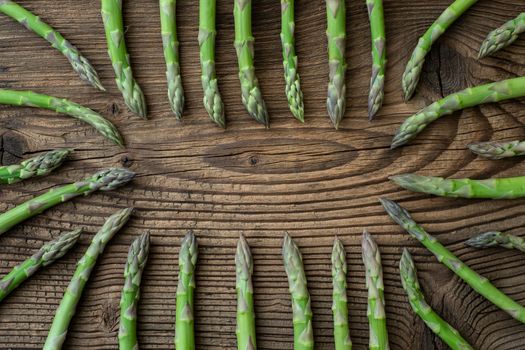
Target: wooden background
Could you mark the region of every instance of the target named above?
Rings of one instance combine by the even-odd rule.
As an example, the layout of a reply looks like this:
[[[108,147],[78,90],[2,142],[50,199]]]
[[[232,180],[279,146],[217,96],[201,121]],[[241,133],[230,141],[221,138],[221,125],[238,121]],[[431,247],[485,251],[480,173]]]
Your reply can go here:
[[[386,0],[384,5],[387,30],[388,63],[385,104],[375,122],[367,122],[366,107],[371,62],[369,29],[365,1],[348,1],[348,37],[347,112],[339,131],[333,130],[325,111],[327,73],[324,0],[297,0],[297,47],[305,101],[306,123],[302,126],[290,116],[285,98],[279,38],[279,0],[255,0],[253,18],[257,72],[271,117],[271,130],[266,130],[249,118],[241,104],[233,40],[233,0],[218,0],[217,70],[228,117],[227,131],[215,128],[203,109],[198,58],[198,1],[178,0],[183,79],[187,101],[184,122],[176,122],[168,106],[156,0],[124,1],[128,43],[136,76],[148,99],[150,121],[139,120],[128,113],[114,84],[112,67],[107,57],[98,0],[25,0],[21,3],[59,30],[92,61],[109,93],[97,92],[79,80],[64,57],[11,19],[0,15],[0,87],[32,90],[69,98],[93,108],[115,122],[126,138],[125,150],[109,144],[89,126],[51,112],[25,108],[0,107],[0,163],[9,165],[42,151],[65,146],[77,148],[70,160],[52,176],[0,188],[0,211],[4,211],[56,185],[79,179],[103,167],[126,166],[139,174],[132,185],[110,193],[100,193],[59,206],[11,230],[0,238],[0,274],[4,274],[51,238],[76,226],[87,229],[78,246],[57,263],[41,271],[0,304],[0,349],[41,349],[54,313],[76,265],[97,228],[118,208],[133,206],[139,209],[127,227],[109,244],[92,275],[67,338],[65,349],[117,349],[118,310],[124,262],[130,242],[145,229],[152,232],[152,249],[144,277],[140,307],[139,339],[143,349],[172,349],[179,241],[189,228],[196,232],[200,246],[195,307],[198,349],[233,349],[235,345],[235,244],[241,231],[248,237],[255,261],[254,283],[259,349],[292,349],[292,317],[285,272],[281,263],[280,248],[283,232],[288,231],[301,247],[312,298],[316,349],[333,349],[331,306],[330,252],[334,235],[341,237],[348,251],[348,289],[352,339],[356,349],[365,349],[368,343],[364,273],[360,252],[360,235],[365,227],[376,237],[383,255],[389,335],[392,349],[447,349],[412,313],[400,283],[397,266],[403,246],[411,249],[420,272],[420,279],[430,304],[479,350],[525,350],[525,327],[474,293],[388,218],[376,199],[381,195],[398,200],[414,213],[414,217],[462,259],[519,302],[525,304],[525,259],[522,253],[500,249],[479,251],[463,246],[463,241],[479,232],[494,229],[523,234],[525,200],[482,201],[434,198],[401,190],[387,180],[387,176],[403,172],[480,178],[523,174],[525,168],[519,159],[491,161],[476,158],[464,147],[471,141],[525,139],[523,100],[473,108],[436,122],[411,144],[396,151],[389,151],[390,138],[403,119],[439,97],[466,87],[525,74],[525,37],[492,58],[477,61],[477,51],[487,32],[525,10],[522,0],[481,0],[443,36],[430,53],[416,97],[408,105],[401,102],[400,77],[417,39],[451,1],[447,0]]]

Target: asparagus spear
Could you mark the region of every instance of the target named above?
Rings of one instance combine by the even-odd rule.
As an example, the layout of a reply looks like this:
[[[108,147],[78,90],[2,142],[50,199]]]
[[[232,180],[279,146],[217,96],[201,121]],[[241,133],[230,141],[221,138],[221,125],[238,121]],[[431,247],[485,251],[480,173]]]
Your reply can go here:
[[[177,119],[181,119],[184,107],[184,93],[182,85],[182,81],[180,72],[179,43],[177,38],[176,21],[176,0],[160,0],[160,15],[161,31],[163,46],[163,50],[167,68],[166,75],[168,83],[168,96],[172,110]]]
[[[405,101],[408,101],[413,95],[419,80],[425,58],[426,55],[430,52],[432,44],[468,9],[478,1],[476,0],[455,0],[437,19],[427,30],[419,40],[417,45],[413,52],[411,57],[407,64],[405,71],[402,78],[402,84]]]
[[[433,103],[407,119],[404,122],[398,130],[392,141],[391,148],[396,148],[406,143],[411,140],[427,126],[432,122],[443,116],[451,114],[456,111],[486,103],[500,101],[525,96],[525,76],[501,81],[469,88],[450,95]]]
[[[198,252],[198,247],[196,238],[191,230],[182,240],[179,255],[179,277],[177,291],[176,306],[175,345],[176,349],[195,350],[194,327],[194,317],[193,306],[195,283],[195,267],[197,262]]]
[[[407,249],[404,249],[402,257],[400,261],[400,274],[403,287],[407,294],[411,306],[413,310],[435,334],[439,336],[452,350],[475,350],[459,333],[459,332],[439,316],[426,302],[418,281],[417,271],[411,256]]]
[[[468,245],[478,248],[486,248],[490,247],[499,246],[509,249],[516,249],[522,252],[525,252],[525,239],[517,236],[512,235],[497,231],[489,231],[491,232],[486,232],[474,237],[473,237],[465,242]]]
[[[44,346],[42,350],[60,350],[66,338],[69,325],[74,315],[82,294],[84,288],[96,263],[98,258],[103,252],[105,247],[114,234],[120,230],[128,220],[134,208],[127,208],[118,211],[107,219],[102,227],[93,238],[83,257],[79,260],[74,274],[66,290],[54,317],[49,333]]]
[[[283,242],[282,251],[283,261],[289,284],[289,289],[292,301],[294,336],[294,350],[314,350],[314,340],[312,324],[312,320],[313,314],[311,310],[310,297],[307,287],[307,282],[303,265],[302,256],[296,244],[289,235],[285,233]]]
[[[199,38],[201,69],[201,80],[204,93],[203,103],[211,119],[220,127],[225,128],[224,106],[219,91],[215,67],[215,48],[216,26],[216,0],[200,0],[199,7]]]
[[[135,173],[123,168],[110,168],[98,172],[91,176],[80,181],[52,189],[46,193],[36,197],[5,212],[0,215],[0,234],[4,233],[16,225],[56,205],[67,201],[81,195],[88,195],[98,190],[105,191],[113,190],[127,183],[134,177]]]
[[[124,272],[125,281],[120,302],[119,350],[138,350],[138,344],[136,331],[137,327],[137,309],[139,298],[139,290],[141,282],[142,274],[148,258],[150,241],[150,234],[146,232],[136,239],[130,247]]]
[[[68,100],[42,94],[35,93],[30,91],[20,91],[4,89],[0,89],[0,104],[16,106],[36,107],[51,110],[71,116],[92,126],[101,134],[114,143],[118,145],[123,145],[123,140],[115,126],[103,117],[90,109]]]
[[[18,164],[6,166],[0,166],[0,183],[7,184],[12,184],[27,179],[38,176],[44,176],[50,173],[61,165],[65,159],[72,151],[72,149],[67,148],[63,148],[50,151],[32,158],[27,159]]]
[[[122,0],[101,0],[101,13],[104,25],[106,38],[108,49],[108,54],[111,60],[115,74],[115,80],[118,88],[122,94],[126,105],[132,112],[143,118],[147,118],[146,103],[143,93],[138,84],[133,77],[129,56],[125,41],[122,14]]]
[[[343,244],[337,237],[334,241],[331,260],[332,260],[333,302],[332,307],[334,326],[334,332],[335,350],[352,350],[352,343],[350,338],[349,329],[347,297],[346,289],[347,285],[346,280],[347,271],[346,254]]]
[[[32,256],[19,265],[15,267],[4,277],[0,281],[0,302],[4,299],[23,282],[28,279],[42,267],[48,266],[63,256],[77,241],[82,231],[79,228],[70,232],[65,233],[54,240],[45,244]]]
[[[290,110],[295,118],[301,122],[304,122],[304,111],[303,94],[300,85],[300,78],[297,69],[297,56],[295,52],[295,41],[294,34],[295,30],[294,9],[294,0],[281,0],[281,37],[283,61],[285,84],[286,82],[285,90]]]
[[[385,198],[381,198],[380,201],[385,209],[392,219],[430,251],[436,258],[470,286],[479,294],[520,322],[525,323],[525,308],[509,297],[491,284],[489,280],[481,276],[464,263],[448,250],[434,237],[429,234],[411,218],[410,214],[403,208],[396,203]]]
[[[380,252],[376,243],[370,234],[366,230],[363,232],[362,247],[363,262],[366,270],[366,285],[368,289],[368,303],[367,314],[369,321],[369,331],[370,329],[369,346],[370,350],[389,350],[388,334],[386,324],[386,319],[384,293],[383,275]]]
[[[235,258],[236,266],[236,280],[237,302],[237,327],[236,331],[237,337],[237,349],[241,350],[256,349],[255,313],[254,311],[253,288],[251,277],[253,273],[253,261],[250,249],[243,235],[241,234],[237,245],[237,249]]]
[[[385,34],[383,8],[382,0],[367,0],[367,5],[371,30],[372,44],[372,59],[373,63],[372,68],[372,73],[368,103],[368,110],[369,118],[371,121],[382,105],[384,96],[384,78],[386,66]]]
[[[255,73],[254,62],[254,50],[253,46],[254,40],[252,33],[252,0],[234,0],[235,41],[235,46],[238,60],[239,76],[241,87],[242,101],[250,115],[257,121],[263,124],[267,127],[269,126],[269,118],[264,100],[263,99]]]
[[[505,158],[517,156],[525,155],[525,141],[514,140],[516,141],[504,142],[491,141],[485,142],[473,143],[468,145],[469,149],[474,153],[486,158],[495,160]]]
[[[329,116],[335,128],[338,129],[340,122],[344,116],[346,105],[346,89],[345,80],[346,66],[345,53],[346,31],[346,5],[344,0],[326,0],[327,22],[328,53],[329,65],[329,79],[327,97],[327,108]]]
[[[52,46],[63,54],[68,60],[81,79],[85,81],[101,91],[105,91],[99,79],[98,74],[86,58],[68,41],[57,31],[25,8],[10,0],[0,0],[0,12],[1,12],[17,21],[23,25],[29,30],[33,32],[49,42]]]
[[[507,22],[500,27],[490,32],[480,47],[478,59],[492,54],[509,45],[517,39],[519,34],[525,32],[525,11],[515,18]]]

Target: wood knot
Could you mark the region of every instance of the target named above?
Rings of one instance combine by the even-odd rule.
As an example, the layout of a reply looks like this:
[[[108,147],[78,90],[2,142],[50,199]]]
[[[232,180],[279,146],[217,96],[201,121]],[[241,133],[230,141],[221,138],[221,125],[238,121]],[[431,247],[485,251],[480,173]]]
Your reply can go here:
[[[256,156],[253,156],[249,157],[249,162],[251,166],[256,166],[259,161],[257,157]]]
[[[120,108],[116,102],[114,102],[109,106],[108,111],[113,115],[118,115],[119,111],[120,113]]]
[[[123,155],[120,159],[120,161],[123,167],[128,168],[133,164],[133,160],[127,155]]]
[[[109,332],[114,332],[118,330],[119,326],[119,303],[118,299],[112,299],[114,300],[109,300],[105,302],[105,303],[102,307],[100,318],[101,318],[101,324],[103,328]]]

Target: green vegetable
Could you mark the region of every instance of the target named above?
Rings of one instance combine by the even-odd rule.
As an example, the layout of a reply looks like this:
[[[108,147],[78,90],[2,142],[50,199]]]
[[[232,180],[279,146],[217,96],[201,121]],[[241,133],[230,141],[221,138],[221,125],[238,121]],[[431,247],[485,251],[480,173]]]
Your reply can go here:
[[[367,314],[369,321],[369,329],[370,333],[369,342],[369,350],[389,350],[388,335],[386,321],[383,275],[380,252],[376,243],[370,234],[366,230],[363,232],[362,247],[362,252],[363,262],[365,266],[366,274],[366,284],[368,291],[368,303]]]
[[[286,232],[283,241],[282,251],[283,261],[289,284],[289,289],[292,301],[294,336],[294,350],[314,350],[314,341],[312,323],[313,314],[311,310],[310,297],[307,287],[307,282],[303,265],[302,256],[296,244]]]
[[[329,116],[335,128],[338,129],[340,122],[344,115],[346,107],[346,89],[345,80],[346,66],[345,53],[346,31],[346,5],[344,0],[326,0],[327,22],[328,53],[329,65],[329,79],[327,97],[327,108]]]
[[[239,76],[241,87],[242,101],[250,115],[257,121],[263,124],[267,127],[269,126],[269,118],[264,100],[263,99],[255,73],[254,62],[254,39],[252,33],[252,0],[234,0],[235,41],[235,46],[238,60]]]
[[[176,21],[176,0],[160,0],[160,17],[161,31],[163,46],[163,50],[167,68],[166,75],[168,83],[168,96],[172,110],[177,119],[181,119],[184,107],[184,94],[180,70],[179,47],[179,43],[177,38]]]
[[[346,281],[347,273],[346,253],[342,243],[337,237],[334,241],[331,260],[332,260],[332,272],[333,294],[333,302],[332,307],[334,326],[334,332],[335,350],[352,350],[352,343],[350,338],[349,329],[347,295],[346,291],[347,285]]]
[[[525,77],[519,77],[493,83],[472,87],[450,95],[433,103],[407,119],[402,124],[392,141],[391,148],[396,148],[415,138],[427,125],[443,116],[451,114],[456,111],[486,103],[495,102],[525,96]]]
[[[509,249],[516,249],[525,252],[525,239],[517,236],[512,235],[497,231],[492,231],[483,233],[468,240],[464,243],[473,247],[480,248],[485,248],[499,246]]]
[[[45,244],[32,256],[19,265],[15,267],[4,277],[0,281],[0,302],[4,299],[15,289],[22,283],[33,275],[42,267],[48,266],[63,256],[77,241],[82,231],[78,229],[73,231],[65,233],[54,240]]]
[[[525,141],[514,140],[516,141],[504,142],[500,142],[494,141],[474,143],[468,145],[469,149],[474,153],[486,158],[495,160],[505,158],[517,156],[525,155]]]
[[[120,350],[134,350],[138,349],[137,332],[137,310],[139,298],[139,290],[142,278],[142,274],[148,258],[150,241],[150,234],[146,232],[136,239],[130,247],[124,272],[125,281],[122,293],[120,304],[119,347]]]
[[[417,271],[411,256],[407,249],[404,249],[402,257],[400,261],[400,274],[403,287],[407,294],[411,306],[413,310],[437,336],[438,336],[453,350],[475,350],[459,333],[459,332],[439,316],[426,302],[418,281]]]
[[[295,41],[294,34],[295,30],[294,9],[294,0],[281,0],[281,37],[283,61],[285,84],[286,82],[285,90],[290,110],[295,118],[304,123],[304,113],[303,94],[300,85],[300,78],[297,69],[297,56],[295,50]]]
[[[123,140],[115,126],[103,117],[90,109],[68,100],[29,91],[20,91],[4,89],[0,89],[0,104],[7,105],[17,106],[36,107],[50,110],[65,114],[84,122],[95,128],[98,132],[117,145],[123,145]]]
[[[520,322],[525,323],[525,308],[499,290],[487,279],[478,274],[449,251],[434,237],[429,234],[411,218],[410,214],[403,208],[396,203],[388,199],[382,198],[380,200],[386,211],[390,215],[392,219],[430,251],[439,261],[447,267],[477,292],[498,307]]]
[[[108,53],[112,63],[115,74],[115,80],[118,88],[122,94],[126,105],[132,112],[143,118],[147,118],[146,103],[143,93],[139,86],[133,77],[129,56],[125,41],[122,14],[122,0],[101,0],[101,12],[105,30],[105,34],[108,48]]]
[[[43,176],[47,175],[60,166],[68,155],[72,152],[72,149],[66,148],[54,150],[23,161],[21,163],[7,166],[0,166],[0,183],[7,184],[12,184],[27,179],[38,176]]]
[[[194,327],[194,317],[193,306],[195,283],[195,267],[197,262],[198,252],[198,247],[195,235],[191,231],[182,239],[179,255],[179,277],[177,291],[176,306],[175,345],[176,349],[191,350],[195,350]]]
[[[54,317],[49,333],[44,346],[42,350],[60,350],[66,338],[69,325],[74,315],[82,294],[84,288],[96,263],[98,258],[102,253],[109,240],[121,229],[128,220],[133,210],[132,208],[126,208],[117,212],[108,218],[102,227],[93,238],[83,257],[78,261],[76,270],[66,290]]]
[[[253,273],[253,261],[250,249],[243,235],[241,234],[237,245],[237,249],[235,258],[236,266],[236,280],[237,302],[237,327],[236,331],[237,337],[237,349],[241,350],[256,349],[256,341],[255,318],[253,295],[253,287],[251,277]]]
[[[497,51],[511,44],[517,39],[519,34],[525,32],[525,11],[517,17],[507,22],[500,27],[490,32],[485,39],[482,44],[479,51],[479,58],[482,58],[486,56],[491,55]]]
[[[52,189],[46,193],[36,197],[5,212],[0,215],[0,234],[4,233],[16,225],[56,205],[67,201],[81,195],[88,195],[98,190],[105,191],[113,190],[127,183],[133,178],[135,174],[127,169],[117,168],[110,168],[98,172],[91,176],[80,181]]]
[[[383,104],[384,92],[384,77],[386,68],[385,29],[384,23],[383,4],[382,0],[366,0],[367,5],[371,30],[372,46],[372,59],[373,63],[372,68],[372,74],[370,86],[370,91],[368,101],[368,110],[369,118],[371,121]]]
[[[402,78],[402,84],[405,101],[408,101],[413,95],[419,80],[426,55],[430,52],[432,44],[468,9],[478,1],[476,0],[455,0],[437,19],[427,30],[419,40],[417,45],[413,52],[411,57],[407,64],[405,71]]]

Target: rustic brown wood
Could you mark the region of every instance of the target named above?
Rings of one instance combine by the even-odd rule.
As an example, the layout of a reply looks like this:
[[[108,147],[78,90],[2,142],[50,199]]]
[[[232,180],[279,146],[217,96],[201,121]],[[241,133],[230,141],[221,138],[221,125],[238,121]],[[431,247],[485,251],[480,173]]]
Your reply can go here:
[[[360,234],[365,227],[378,239],[383,256],[389,331],[392,349],[443,349],[447,348],[412,313],[400,284],[397,265],[403,247],[409,247],[419,268],[422,285],[430,303],[479,350],[525,350],[525,326],[500,311],[471,290],[389,220],[376,200],[380,195],[401,201],[425,227],[470,265],[519,302],[525,305],[525,259],[521,253],[499,249],[477,251],[461,244],[467,238],[484,230],[497,229],[523,235],[525,200],[486,201],[433,198],[404,191],[387,181],[387,176],[403,172],[481,178],[524,174],[525,168],[519,160],[485,161],[470,154],[465,145],[471,141],[525,138],[523,100],[473,108],[437,122],[407,147],[392,152],[388,148],[392,133],[404,118],[438,97],[471,85],[525,74],[525,37],[492,58],[477,61],[477,50],[487,32],[525,9],[523,0],[482,0],[454,25],[432,49],[416,96],[408,105],[401,101],[400,76],[418,37],[451,1],[387,0],[385,6],[389,60],[385,104],[376,121],[367,123],[366,106],[371,60],[365,1],[348,1],[348,108],[340,131],[333,130],[324,109],[327,75],[324,1],[297,0],[297,47],[306,105],[306,123],[302,126],[290,116],[285,99],[279,36],[279,0],[254,0],[254,27],[257,74],[271,115],[271,130],[265,130],[249,118],[241,105],[233,41],[232,0],[218,0],[217,68],[228,117],[228,130],[219,130],[208,119],[203,108],[198,59],[197,0],[178,0],[183,76],[187,105],[183,122],[177,122],[169,111],[159,29],[157,0],[124,1],[128,43],[136,76],[147,96],[151,120],[141,121],[127,112],[113,81],[113,71],[106,53],[98,0],[25,0],[20,2],[58,29],[87,56],[96,67],[109,93],[99,93],[79,80],[64,58],[45,42],[4,16],[0,16],[0,87],[26,89],[71,98],[113,119],[126,138],[127,149],[112,146],[86,125],[51,112],[25,108],[0,107],[0,162],[7,165],[41,151],[69,145],[77,150],[61,170],[45,178],[0,188],[1,212],[53,186],[70,181],[107,166],[127,166],[140,174],[130,187],[75,200],[40,215],[0,237],[0,275],[5,273],[62,230],[83,226],[88,232],[72,252],[28,281],[0,305],[0,349],[41,349],[54,313],[75,266],[97,228],[116,208],[135,206],[138,210],[128,226],[111,242],[96,267],[71,328],[65,349],[117,349],[118,307],[125,257],[131,240],[146,229],[152,232],[152,253],[144,278],[140,308],[140,341],[142,349],[172,349],[179,240],[189,228],[197,233],[201,249],[197,274],[196,325],[198,349],[233,349],[235,345],[235,281],[234,258],[236,239],[243,231],[252,247],[255,263],[254,281],[259,349],[292,349],[291,307],[279,249],[283,232],[288,231],[302,248],[312,301],[317,349],[332,349],[330,253],[334,235],[341,237],[348,251],[348,289],[352,338],[358,350],[368,344],[364,274],[360,253]]]

